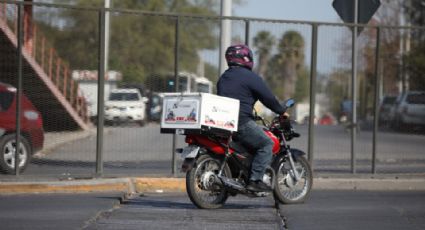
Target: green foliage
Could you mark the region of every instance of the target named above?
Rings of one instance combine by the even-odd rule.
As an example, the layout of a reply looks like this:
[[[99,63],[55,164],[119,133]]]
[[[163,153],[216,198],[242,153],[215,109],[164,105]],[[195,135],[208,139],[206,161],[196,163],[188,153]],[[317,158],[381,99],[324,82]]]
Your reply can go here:
[[[302,101],[307,97],[308,93],[305,87],[308,85],[308,72],[304,66],[304,51],[305,45],[303,37],[296,31],[288,31],[283,34],[281,39],[279,40],[277,49],[278,53],[273,56],[268,63],[268,67],[265,76],[274,93],[283,100],[291,97],[296,97],[297,100]]]
[[[310,72],[307,68],[307,67],[304,66],[298,70],[297,73],[298,77],[297,78],[295,89],[295,94],[294,96],[295,100],[300,102],[305,100],[308,99],[309,91],[309,76]]]
[[[410,25],[423,26],[425,23],[425,0],[410,0],[408,1],[403,1],[402,4],[405,11],[406,17],[406,19],[412,24]],[[416,35],[422,38],[422,41],[425,37],[425,33],[421,33],[421,34]]]
[[[267,70],[265,75],[265,79],[267,82],[273,93],[278,96],[282,101],[284,97],[280,96],[283,95],[283,80],[281,75],[281,71],[282,71],[278,61],[278,57],[279,56],[275,55],[269,60]]]
[[[340,114],[340,105],[344,98],[350,98],[351,96],[350,92],[351,84],[351,70],[347,69],[336,69],[330,74],[329,79],[324,86],[324,91],[328,97],[330,101],[330,109],[333,114]]]
[[[405,57],[405,61],[407,64],[407,69],[405,69],[409,72],[410,88],[412,90],[425,90],[425,44],[422,43],[417,47],[410,52],[410,54]]]
[[[279,52],[281,55],[282,62],[288,61],[293,62],[297,62],[297,64],[301,64],[304,59],[304,48],[305,46],[303,37],[298,32],[294,31],[287,31],[283,36],[278,45]]]
[[[110,21],[111,25],[110,34],[108,67],[123,73],[124,81],[131,82],[144,82],[149,75],[174,72],[176,17],[144,15],[139,13],[127,13],[118,11],[111,13]],[[99,15],[96,11],[82,10],[55,10],[55,16],[63,21],[60,30],[57,25],[46,23],[42,26],[49,32],[49,40],[53,43],[61,57],[69,62],[72,69],[97,69],[99,60]],[[195,72],[199,59],[199,51],[203,49],[214,49],[218,44],[213,32],[218,23],[214,23],[186,18],[181,18],[180,22],[179,47],[179,69],[182,70]],[[186,0],[121,0],[112,2],[112,9],[125,9],[149,11],[187,13],[205,15],[215,15],[213,11],[205,6],[211,6],[213,2],[198,4],[194,1]],[[74,4],[80,6],[103,7],[103,0],[74,0]]]
[[[275,37],[268,31],[259,31],[253,40],[254,44],[254,48],[255,47],[258,49],[258,53],[261,54],[269,54],[271,53],[271,49],[274,45],[276,41],[275,42]]]
[[[410,90],[425,90],[425,32],[422,30],[418,31],[413,30],[411,35],[412,47],[411,51],[407,54],[405,58],[406,66],[406,70],[410,78]],[[422,26],[425,24],[425,0],[413,0],[409,1],[404,1],[403,4],[406,14],[406,18],[410,23],[411,25]]]
[[[257,50],[258,58],[257,71],[260,76],[263,76],[267,70],[267,62],[269,61],[272,49],[276,41],[275,37],[269,32],[267,31],[261,31],[257,33],[257,34],[254,38],[254,46]]]

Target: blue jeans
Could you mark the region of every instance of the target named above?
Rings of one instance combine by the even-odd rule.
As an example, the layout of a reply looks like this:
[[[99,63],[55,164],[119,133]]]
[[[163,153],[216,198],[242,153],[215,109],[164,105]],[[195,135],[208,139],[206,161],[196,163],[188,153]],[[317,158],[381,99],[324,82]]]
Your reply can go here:
[[[255,121],[251,120],[239,126],[237,136],[238,140],[245,146],[256,151],[251,167],[251,171],[250,180],[254,181],[258,180],[262,180],[267,167],[270,163],[272,159],[272,155],[273,141],[266,135],[261,127],[257,125]]]

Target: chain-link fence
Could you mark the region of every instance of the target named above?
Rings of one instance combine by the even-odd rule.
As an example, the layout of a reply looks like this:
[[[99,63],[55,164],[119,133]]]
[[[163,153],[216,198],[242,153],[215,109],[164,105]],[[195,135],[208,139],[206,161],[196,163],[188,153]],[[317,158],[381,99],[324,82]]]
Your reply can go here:
[[[254,71],[260,74],[280,101],[291,97],[298,102],[290,115],[296,121],[295,128],[303,135],[293,142],[291,146],[306,151],[317,173],[424,173],[425,159],[423,152],[425,113],[425,86],[408,73],[409,59],[403,57],[417,46],[416,35],[424,32],[425,28],[401,27],[364,27],[357,39],[357,74],[353,88],[352,67],[352,25],[240,18],[171,14],[126,10],[107,10],[100,8],[84,8],[49,4],[0,2],[0,115],[0,165],[3,171],[2,180],[14,179],[16,174],[22,177],[70,179],[100,176],[142,176],[179,174],[179,159],[173,153],[173,148],[184,146],[184,137],[160,133],[160,125],[162,94],[166,92],[204,92],[215,93],[215,85],[220,75],[220,26],[223,19],[231,21],[231,43],[248,43],[255,53]],[[15,169],[15,150],[16,134],[21,136],[19,154],[21,166],[27,168],[17,173]],[[357,124],[352,125],[353,89],[356,93],[355,105]],[[255,108],[265,116],[272,116],[271,111],[258,104]],[[20,90],[26,95],[19,98],[22,106],[16,107]],[[21,115],[21,122],[16,122],[16,112]],[[98,73],[106,77],[99,80]]]

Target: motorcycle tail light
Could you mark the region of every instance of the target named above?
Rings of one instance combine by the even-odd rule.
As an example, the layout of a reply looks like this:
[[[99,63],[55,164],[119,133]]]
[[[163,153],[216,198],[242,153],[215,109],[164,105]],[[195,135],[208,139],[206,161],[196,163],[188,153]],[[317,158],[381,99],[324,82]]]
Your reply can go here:
[[[193,144],[194,143],[194,139],[192,137],[188,136],[186,136],[185,141],[185,142],[189,144]]]

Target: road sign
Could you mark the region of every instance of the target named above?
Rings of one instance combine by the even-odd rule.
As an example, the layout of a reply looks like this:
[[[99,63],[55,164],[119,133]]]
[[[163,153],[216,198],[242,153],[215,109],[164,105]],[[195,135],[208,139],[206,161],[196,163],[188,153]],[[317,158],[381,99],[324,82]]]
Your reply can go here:
[[[367,24],[375,12],[376,12],[380,5],[380,0],[358,0],[358,21],[357,23],[363,24]],[[355,23],[354,20],[354,1],[356,0],[334,0],[332,4],[332,5],[338,14],[345,23]]]

